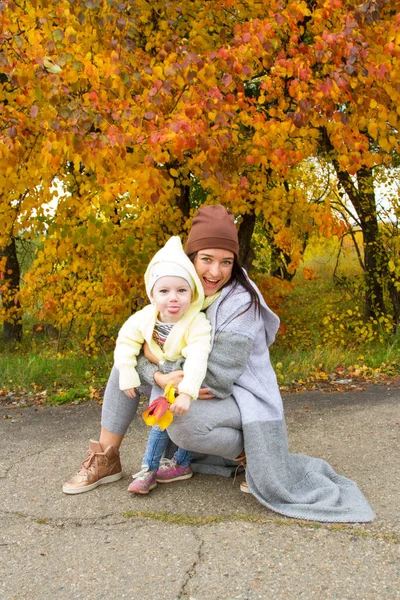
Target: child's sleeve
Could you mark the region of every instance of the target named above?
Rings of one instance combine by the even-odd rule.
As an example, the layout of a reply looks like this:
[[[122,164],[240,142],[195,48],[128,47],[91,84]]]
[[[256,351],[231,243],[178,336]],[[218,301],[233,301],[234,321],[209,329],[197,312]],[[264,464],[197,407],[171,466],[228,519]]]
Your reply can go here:
[[[136,371],[137,359],[144,342],[144,338],[139,328],[140,314],[141,310],[133,315],[124,323],[119,332],[114,353],[114,363],[119,372],[119,386],[121,390],[125,390],[135,388],[140,385],[140,379]]]
[[[191,325],[186,338],[187,342],[181,353],[185,360],[183,367],[184,377],[182,381],[178,386],[178,391],[189,395],[194,400],[198,398],[199,391],[207,370],[207,362],[211,347],[211,326],[204,313],[200,313]]]

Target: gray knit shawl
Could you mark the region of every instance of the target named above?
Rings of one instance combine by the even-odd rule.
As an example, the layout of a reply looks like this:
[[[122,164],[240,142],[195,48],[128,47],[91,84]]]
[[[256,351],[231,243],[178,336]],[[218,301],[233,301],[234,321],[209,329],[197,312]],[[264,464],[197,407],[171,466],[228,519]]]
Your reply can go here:
[[[224,396],[233,395],[241,414],[247,463],[246,477],[250,490],[260,503],[278,513],[295,518],[326,522],[366,522],[374,520],[374,512],[353,480],[337,474],[329,464],[323,460],[302,455],[289,453],[282,401],[275,373],[270,361],[269,347],[274,340],[279,326],[279,319],[268,307],[256,287],[252,284],[261,299],[261,316],[252,308],[244,313],[249,304],[249,294],[242,286],[227,286],[221,295],[207,310],[213,333],[213,348],[209,361],[209,367],[205,384],[210,387],[218,397],[223,397],[220,387],[224,388]]]

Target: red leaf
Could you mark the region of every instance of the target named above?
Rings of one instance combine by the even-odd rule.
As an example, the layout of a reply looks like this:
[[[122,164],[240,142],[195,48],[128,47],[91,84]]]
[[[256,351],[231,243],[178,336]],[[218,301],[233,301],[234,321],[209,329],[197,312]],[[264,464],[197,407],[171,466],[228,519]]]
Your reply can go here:
[[[225,73],[222,78],[222,82],[224,86],[224,87],[228,87],[232,81],[232,77],[229,73]]]

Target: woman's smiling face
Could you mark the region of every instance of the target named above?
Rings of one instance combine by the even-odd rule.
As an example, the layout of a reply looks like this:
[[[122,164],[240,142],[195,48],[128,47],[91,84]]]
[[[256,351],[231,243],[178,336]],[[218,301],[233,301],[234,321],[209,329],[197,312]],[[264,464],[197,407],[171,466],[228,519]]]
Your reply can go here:
[[[194,266],[203,286],[204,290],[205,296],[211,296],[220,290],[231,278],[234,261],[234,256],[233,252],[221,249],[205,249],[197,252],[194,261]]]

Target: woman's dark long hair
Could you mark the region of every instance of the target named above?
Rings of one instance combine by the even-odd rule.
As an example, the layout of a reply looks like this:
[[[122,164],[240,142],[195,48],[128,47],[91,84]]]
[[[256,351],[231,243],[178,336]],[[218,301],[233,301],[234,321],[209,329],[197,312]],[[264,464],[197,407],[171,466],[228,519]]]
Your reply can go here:
[[[249,310],[254,306],[257,314],[261,315],[261,305],[259,296],[246,275],[240,264],[238,257],[235,254],[231,277],[227,283],[222,287],[225,287],[233,283],[232,289],[227,297],[232,294],[238,285],[239,285],[246,289],[250,296],[250,305],[239,315],[243,314]],[[187,255],[193,264],[197,253],[198,252]]]
[[[238,259],[235,255],[232,272],[232,277],[228,283],[235,282],[232,291],[232,293],[238,284],[245,288],[249,294],[251,300],[249,306],[244,310],[242,314],[246,312],[254,306],[256,312],[259,316],[261,313],[261,305],[259,296],[257,292],[250,282],[248,278],[240,264]]]

